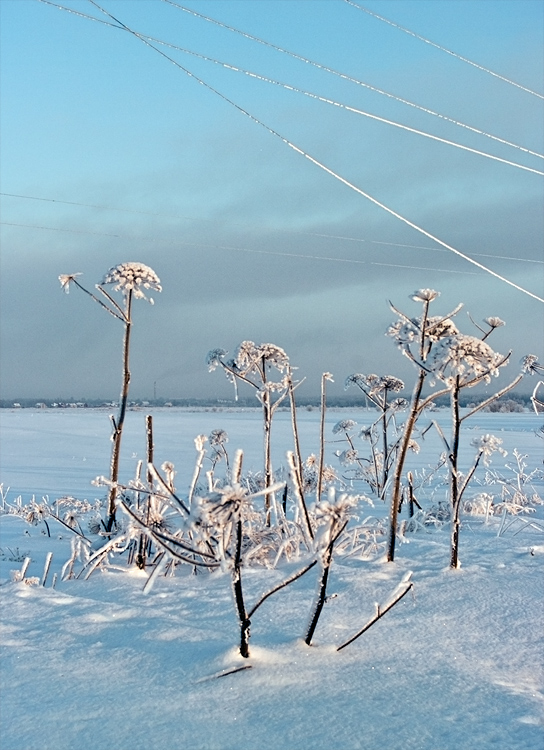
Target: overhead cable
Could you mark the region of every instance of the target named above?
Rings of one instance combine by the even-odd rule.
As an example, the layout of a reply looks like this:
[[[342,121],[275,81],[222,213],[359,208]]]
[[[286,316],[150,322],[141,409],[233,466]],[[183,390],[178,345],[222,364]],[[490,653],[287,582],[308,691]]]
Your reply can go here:
[[[137,209],[130,209],[104,205],[62,200],[58,199],[0,192],[0,196],[47,202],[112,211],[159,217],[176,218],[191,221],[210,221],[199,217],[192,217],[178,214],[146,211]],[[305,236],[359,243],[373,244],[382,246],[447,253],[446,249],[439,247],[423,246],[405,243],[398,243],[361,238],[317,232],[307,232],[282,228],[275,228],[271,231],[300,236]],[[485,257],[503,260],[540,264],[544,265],[544,261],[533,259],[485,253],[471,253],[472,257]],[[240,226],[249,231],[255,231],[253,227],[234,222],[233,226]],[[20,226],[34,226],[32,225],[16,225]],[[264,231],[259,226],[259,232]],[[57,230],[61,232],[70,230]],[[118,237],[122,235],[110,235]],[[54,228],[44,227],[48,229]]]
[[[265,82],[307,97],[400,129],[466,151],[525,171],[544,176],[544,172],[482,151],[429,133],[348,105],[318,94],[301,89],[296,86],[267,77],[240,67],[179,46],[135,31],[130,31],[143,40],[150,41],[215,64],[231,71],[241,73],[251,78]],[[110,23],[78,12],[77,15],[101,22],[110,27],[127,31],[122,25]],[[54,4],[46,0],[41,0],[49,4]]]
[[[487,267],[443,241],[375,198],[334,171],[257,118],[246,110],[200,78],[156,47],[98,5],[94,0],[89,0],[90,3],[114,21],[122,26],[145,44],[184,72],[191,78],[218,96],[237,110],[278,138],[290,148],[308,160],[316,166],[346,186],[399,220],[453,253],[501,281],[544,304],[544,299],[540,297]]]
[[[161,238],[140,236],[136,237],[120,234],[65,228],[0,221],[0,225],[31,229],[45,230],[66,233],[88,234],[94,236],[112,237],[118,239],[126,239],[132,242],[143,240],[157,242],[164,242],[168,244],[175,245],[241,252],[245,253],[311,260],[349,264],[383,266],[407,269],[433,271],[440,273],[444,273],[468,275],[478,275],[474,272],[433,268],[402,264],[388,263],[374,261],[344,258],[333,256],[310,255],[301,253],[291,253],[218,244],[176,240],[165,240]]]
[[[258,43],[285,54],[293,58],[339,77],[342,79],[363,87],[431,115],[481,135],[543,159],[544,155],[474,127],[398,96],[322,64],[243,31],[189,8],[183,6],[173,0],[161,0],[164,2],[180,10]],[[49,0],[40,0],[51,4]]]
[[[526,92],[541,99],[544,99],[544,95],[534,91],[481,65],[470,60],[396,23],[350,0],[343,0],[349,5],[408,34],[409,35],[434,47],[472,66],[497,78]]]

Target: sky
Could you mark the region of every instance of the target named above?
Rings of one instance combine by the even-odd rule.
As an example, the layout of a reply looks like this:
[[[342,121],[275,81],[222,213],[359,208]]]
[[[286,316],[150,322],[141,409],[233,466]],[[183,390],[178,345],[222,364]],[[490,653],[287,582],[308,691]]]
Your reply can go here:
[[[178,5],[221,22],[221,27],[163,0],[59,0],[59,4],[111,24],[120,23],[137,32],[336,102],[336,106],[154,42],[162,55],[133,34],[35,0],[0,0],[1,42],[1,319],[1,398],[116,398],[120,388],[122,326],[76,289],[63,295],[58,274],[81,272],[80,282],[93,289],[110,267],[129,260],[153,267],[164,287],[152,307],[142,300],[134,304],[131,395],[136,398],[226,398],[233,394],[222,374],[206,372],[206,352],[219,347],[233,353],[240,341],[271,342],[285,349],[303,382],[300,393],[318,395],[322,372],[334,373],[330,393],[342,394],[345,378],[352,372],[394,374],[410,382],[415,372],[384,333],[394,318],[389,301],[412,317],[420,308],[409,296],[422,287],[442,292],[433,309],[442,315],[463,301],[457,324],[467,334],[478,335],[466,312],[477,322],[494,315],[507,322],[488,342],[501,353],[513,350],[508,376],[515,377],[518,359],[530,352],[543,357],[543,303],[490,275],[376,205],[353,186],[442,241],[540,298],[544,296],[544,189],[544,160],[528,152],[544,153],[543,118],[544,4],[538,0],[370,0],[358,4],[398,25],[394,26],[342,0],[179,0]],[[461,145],[464,150],[352,112],[348,106]],[[401,102],[400,98],[518,146],[512,147]],[[453,52],[457,57],[400,30],[399,25]],[[465,150],[474,149],[527,168],[521,168]],[[394,95],[388,97],[348,79],[354,79]],[[288,145],[287,141],[323,165],[329,173]],[[267,41],[262,45],[225,25]],[[283,48],[318,65],[291,56],[269,45]]]

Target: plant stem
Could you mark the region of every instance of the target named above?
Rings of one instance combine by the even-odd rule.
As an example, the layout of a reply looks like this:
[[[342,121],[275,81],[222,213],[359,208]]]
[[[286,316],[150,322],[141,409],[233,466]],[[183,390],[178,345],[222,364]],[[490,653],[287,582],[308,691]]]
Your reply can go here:
[[[322,487],[322,480],[324,465],[324,446],[325,440],[324,436],[325,424],[326,398],[326,381],[327,379],[326,374],[323,374],[321,384],[321,406],[320,429],[320,446],[318,470],[316,494],[316,503],[320,502]]]
[[[238,519],[236,523],[236,547],[232,580],[235,602],[240,623],[240,653],[243,658],[249,658],[250,620],[246,612],[243,595],[241,575],[241,553],[242,531],[242,520]]]
[[[129,290],[126,301],[125,318],[125,332],[123,346],[123,376],[119,411],[117,420],[114,424],[114,430],[112,438],[113,443],[110,470],[110,480],[112,484],[108,496],[106,531],[111,532],[115,523],[117,489],[116,485],[118,480],[121,442],[128,398],[130,379],[129,361],[130,345],[130,337],[132,324],[131,315],[132,297],[133,291]]]
[[[459,535],[460,527],[460,496],[458,484],[458,462],[460,431],[460,407],[459,402],[460,380],[460,376],[457,374],[455,384],[451,391],[452,432],[452,436],[450,445],[451,449],[449,458],[450,474],[450,499],[452,511],[451,549],[450,564],[450,568],[458,568],[458,560]]]

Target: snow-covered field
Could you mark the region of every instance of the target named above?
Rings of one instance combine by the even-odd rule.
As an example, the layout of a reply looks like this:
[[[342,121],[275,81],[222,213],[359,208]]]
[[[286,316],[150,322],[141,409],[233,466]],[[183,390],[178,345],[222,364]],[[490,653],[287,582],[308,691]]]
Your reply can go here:
[[[33,527],[14,515],[0,515],[0,576],[2,603],[1,750],[235,750],[313,750],[541,750],[544,744],[542,675],[544,512],[540,504],[531,515],[500,517],[464,516],[460,547],[461,569],[449,571],[449,527],[406,535],[393,564],[383,562],[380,556],[334,558],[327,602],[311,648],[302,643],[316,586],[315,570],[268,600],[253,618],[250,660],[237,655],[238,629],[228,574],[179,575],[160,579],[148,596],[141,593],[147,574],[120,566],[97,571],[87,580],[52,581],[70,554],[70,533],[51,520],[49,538],[43,523]],[[2,410],[0,478],[9,503],[48,495],[51,501],[65,494],[92,501],[104,492],[89,482],[109,470],[109,414],[99,410]],[[261,468],[262,430],[258,411],[200,411],[165,409],[154,412],[156,464],[172,460],[178,472],[176,483],[181,493],[190,481],[194,464],[194,437],[220,427],[229,433],[229,449],[244,448],[246,470]],[[542,466],[543,441],[535,433],[543,419],[531,414],[478,414],[463,429],[461,457],[466,466],[474,452],[469,441],[478,434],[493,433],[502,439],[508,458],[495,454],[491,468],[503,471],[515,448],[527,455],[528,470]],[[413,571],[414,590],[360,638],[340,653],[335,648],[373,616],[376,602],[384,603],[408,570]],[[126,481],[145,452],[144,412],[131,411],[124,436],[121,476]],[[243,572],[249,603],[301,564],[293,563],[274,570],[252,569]],[[278,411],[273,428],[274,462],[278,467],[291,443],[290,414]],[[319,412],[300,410],[302,454],[317,452]],[[20,570],[26,556],[32,557],[26,577],[41,577],[47,552],[54,554],[46,587],[10,582],[10,571]],[[409,468],[423,468],[441,450],[435,433],[429,433]],[[352,409],[327,414],[327,439],[331,441],[334,422],[349,416],[363,426],[373,419],[369,411]],[[251,668],[218,678],[213,675],[248,662]],[[339,466],[332,452],[343,446],[329,442],[327,462]],[[387,509],[380,504],[363,512],[384,517]],[[436,415],[446,426],[448,412]],[[534,486],[543,497],[542,478]]]

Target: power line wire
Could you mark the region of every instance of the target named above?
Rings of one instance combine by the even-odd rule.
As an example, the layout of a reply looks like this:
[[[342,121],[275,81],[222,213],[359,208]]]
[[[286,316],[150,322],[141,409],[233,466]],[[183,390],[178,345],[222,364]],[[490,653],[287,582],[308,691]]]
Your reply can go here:
[[[297,153],[307,159],[316,166],[375,205],[417,231],[468,262],[510,286],[532,298],[544,303],[544,299],[480,263],[469,256],[443,241],[397,212],[338,174],[270,127],[196,75],[156,47],[104,9],[93,0],[89,0],[90,3],[145,44],[196,81],[228,103],[251,120],[265,129],[284,143]],[[172,0],[163,0],[168,2],[172,4]]]
[[[180,10],[246,38],[270,48],[350,82],[392,99],[426,113],[481,135],[543,159],[544,155],[504,139],[440,113],[410,101],[329,67],[255,36],[191,9],[183,6],[173,0],[161,0],[164,2]],[[50,0],[40,0],[51,4]]]
[[[472,66],[497,78],[526,92],[541,99],[544,99],[544,95],[536,92],[479,64],[472,61],[406,28],[350,0],[344,0],[347,4],[364,12],[371,16],[388,24],[419,40],[424,42]]]
[[[93,0],[87,0],[93,5],[148,46],[206,88],[228,103],[251,120],[265,129],[284,143],[297,153],[334,178],[394,217],[463,259],[517,290],[538,301],[544,303],[544,299],[480,263],[469,256],[443,241],[369,194],[334,171],[257,118],[206,82],[160,50],[102,8]]]
[[[154,237],[134,237],[126,235],[55,227],[0,221],[0,225],[72,233],[84,234],[130,240],[132,242],[143,240],[157,242],[161,241],[169,244],[241,252],[254,254],[330,262],[363,265],[373,265],[418,270],[434,271],[442,273],[469,275],[478,275],[473,272],[433,268],[355,259],[341,258],[334,256],[311,255],[300,253],[291,253],[208,243],[193,242],[177,240],[164,240]]]
[[[147,41],[151,41],[174,50],[196,57],[224,68],[302,95],[315,100],[406,131],[489,159],[526,171],[543,176],[544,172],[480,150],[429,133],[348,105],[318,94],[304,90],[294,85],[279,81],[240,67],[156,38],[135,31],[130,33],[136,34],[140,38]],[[70,11],[77,15],[88,19],[100,22],[110,27],[125,31],[128,30],[116,23],[111,23],[80,12]],[[48,0],[41,0],[49,4],[64,10],[63,6],[58,6]],[[544,155],[538,155],[543,159]]]
[[[65,205],[93,208],[103,210],[145,215],[156,217],[165,217],[202,222],[211,220],[177,214],[145,211],[136,209],[129,209],[99,204],[93,204],[49,198],[0,192],[0,196],[39,201],[57,203]],[[446,249],[438,247],[423,246],[405,243],[398,243],[361,238],[317,232],[305,232],[280,228],[275,228],[270,231],[301,236],[315,237],[359,243],[372,244],[383,246],[447,253]],[[544,265],[544,261],[533,259],[485,253],[472,253],[472,257],[485,257],[502,260],[540,264]],[[242,227],[246,230],[257,231],[257,228],[234,222],[233,225]],[[0,222],[7,225],[35,227],[34,225],[20,224],[14,224],[6,222]],[[259,226],[258,231],[262,233],[263,229]],[[50,227],[43,227],[47,229],[55,229]],[[121,235],[106,235],[116,237]],[[59,229],[58,231],[72,231]]]

